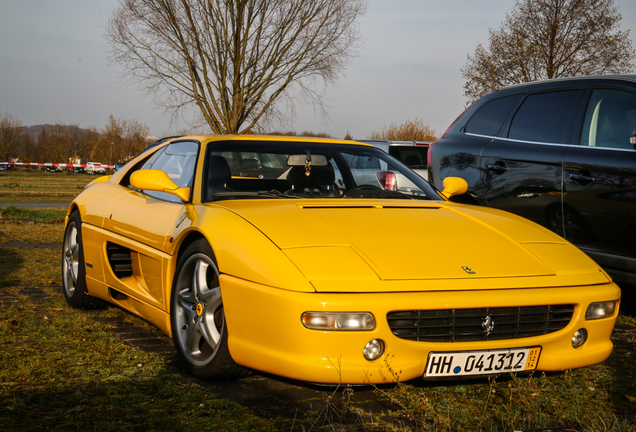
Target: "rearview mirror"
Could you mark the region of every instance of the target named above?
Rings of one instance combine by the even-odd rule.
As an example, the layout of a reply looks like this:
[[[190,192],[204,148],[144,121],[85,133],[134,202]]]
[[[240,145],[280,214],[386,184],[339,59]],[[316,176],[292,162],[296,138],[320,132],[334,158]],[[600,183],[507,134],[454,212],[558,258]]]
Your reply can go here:
[[[323,155],[316,155],[296,154],[288,156],[287,163],[288,166],[305,166],[306,162],[310,160],[312,166],[327,166],[328,164],[327,158]]]
[[[181,188],[172,181],[164,171],[149,169],[139,170],[133,173],[130,178],[130,185],[139,190],[146,190],[164,192],[172,194],[176,196],[186,203],[189,199],[190,193],[190,187],[185,188]]]

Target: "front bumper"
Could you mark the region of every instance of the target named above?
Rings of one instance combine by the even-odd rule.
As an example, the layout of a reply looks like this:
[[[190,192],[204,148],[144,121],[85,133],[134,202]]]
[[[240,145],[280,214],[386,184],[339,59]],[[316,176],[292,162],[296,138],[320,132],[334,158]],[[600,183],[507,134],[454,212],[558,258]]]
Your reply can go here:
[[[617,316],[618,306],[612,317],[591,321],[585,321],[586,308],[593,302],[620,299],[620,289],[613,283],[599,285],[558,288],[425,292],[359,293],[299,293],[269,287],[225,275],[221,275],[221,286],[229,336],[228,342],[231,355],[236,362],[246,367],[290,378],[319,383],[375,384],[409,380],[423,376],[428,355],[432,351],[464,351],[542,346],[537,370],[550,371],[578,368],[602,362],[610,355],[613,347],[610,338]],[[402,310],[526,306],[543,305],[547,304],[575,304],[575,309],[571,321],[564,329],[545,335],[509,340],[443,343],[419,342],[400,339],[391,332],[386,319],[387,312]],[[320,331],[306,329],[301,322],[301,314],[307,311],[371,312],[375,316],[376,328],[371,331]],[[367,361],[362,354],[365,346],[371,339],[382,339],[386,347],[384,355],[375,361]],[[588,338],[584,345],[576,349],[571,346],[572,333],[581,328],[587,329]]]

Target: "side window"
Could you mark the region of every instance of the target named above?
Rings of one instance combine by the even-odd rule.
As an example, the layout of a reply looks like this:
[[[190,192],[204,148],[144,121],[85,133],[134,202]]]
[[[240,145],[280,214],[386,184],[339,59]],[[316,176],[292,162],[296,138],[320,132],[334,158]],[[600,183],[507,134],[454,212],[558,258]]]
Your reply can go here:
[[[286,156],[282,154],[253,152],[247,152],[225,151],[219,152],[211,151],[208,156],[218,156],[224,158],[226,163],[218,162],[223,165],[222,170],[225,170],[225,163],[230,168],[231,176],[238,177],[265,179],[276,179],[289,168],[286,164]],[[210,176],[210,170],[215,168],[209,166],[206,172]],[[212,172],[211,176],[216,176]]]
[[[379,186],[379,181],[377,177],[377,173],[387,169],[387,163],[372,155],[355,155],[343,153],[343,155],[349,166],[349,169],[356,185],[359,186],[366,185]]]
[[[586,113],[581,139],[581,146],[629,149],[633,151],[634,147],[629,141],[636,129],[636,94],[619,90],[603,89],[598,89],[593,91]]]
[[[497,136],[502,126],[510,113],[521,97],[521,95],[513,95],[490,101],[483,105],[471,118],[466,125],[465,132],[479,135],[492,136]]]
[[[334,159],[333,158],[329,161],[332,166],[334,170],[335,178],[335,183],[339,186],[337,187],[343,188],[345,187],[345,183],[342,174],[339,169]]]
[[[427,158],[428,146],[392,146],[388,149],[390,154],[411,168],[426,168],[427,164]]]
[[[170,144],[160,150],[145,162],[140,169],[154,169],[164,171],[174,183],[183,188],[192,186],[193,182],[196,163],[199,146],[198,143],[188,141]],[[182,201],[174,195],[163,192],[153,191],[142,191],[146,195],[163,200],[181,203]]]
[[[577,103],[580,90],[567,90],[528,95],[523,103],[514,116],[510,128],[508,137],[517,140],[536,142],[566,144],[570,142],[572,128],[577,109]]]

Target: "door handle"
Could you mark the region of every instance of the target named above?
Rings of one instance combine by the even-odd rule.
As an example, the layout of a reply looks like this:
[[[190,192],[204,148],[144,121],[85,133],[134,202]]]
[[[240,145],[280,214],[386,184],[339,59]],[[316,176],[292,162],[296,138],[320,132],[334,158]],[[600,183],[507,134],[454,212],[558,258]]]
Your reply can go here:
[[[570,177],[570,179],[581,182],[591,182],[595,181],[595,178],[588,176],[580,174],[572,174],[568,177]]]
[[[490,170],[496,171],[497,172],[502,173],[508,170],[508,167],[502,165],[494,164],[490,164],[486,167]]]

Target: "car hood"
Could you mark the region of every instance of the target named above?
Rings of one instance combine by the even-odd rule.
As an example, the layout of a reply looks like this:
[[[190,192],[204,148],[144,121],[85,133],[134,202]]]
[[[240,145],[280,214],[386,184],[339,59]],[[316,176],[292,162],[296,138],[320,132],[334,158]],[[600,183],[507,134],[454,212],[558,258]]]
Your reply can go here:
[[[572,245],[551,232],[529,221],[498,210],[437,201],[406,203],[402,201],[337,199],[333,200],[271,200],[227,201],[218,204],[232,211],[253,225],[278,246],[319,291],[364,291],[381,281],[446,281],[440,289],[462,289],[466,280],[499,280],[489,286],[510,286],[501,279],[532,278],[533,282],[525,282],[526,286],[554,285],[558,276],[559,284],[582,283],[603,283],[608,281],[594,262]],[[384,284],[382,290],[421,290],[421,282],[408,284]]]

